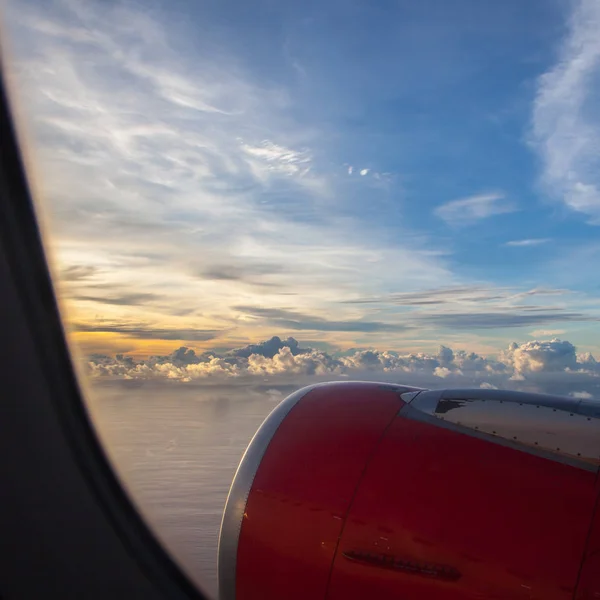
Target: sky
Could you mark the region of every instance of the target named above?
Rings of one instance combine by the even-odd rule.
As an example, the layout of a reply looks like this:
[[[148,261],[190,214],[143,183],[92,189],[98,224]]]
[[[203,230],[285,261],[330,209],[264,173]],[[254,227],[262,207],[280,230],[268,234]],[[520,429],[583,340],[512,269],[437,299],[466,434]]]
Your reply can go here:
[[[600,354],[600,283],[597,266],[600,258],[600,0],[411,1],[322,0],[318,2],[154,0],[150,2],[50,0],[9,0],[4,12],[5,60],[34,192],[68,329],[96,372],[141,377],[146,372],[186,381],[211,360],[255,373],[321,369],[305,365],[309,352],[328,374],[347,372],[359,360],[360,368],[405,369],[422,359],[442,378],[476,361],[490,377],[501,372],[514,381],[537,369],[600,372],[584,353]],[[276,353],[235,354],[274,336],[281,338]],[[180,360],[179,347],[190,348],[196,358]],[[386,364],[386,356],[418,358]]]

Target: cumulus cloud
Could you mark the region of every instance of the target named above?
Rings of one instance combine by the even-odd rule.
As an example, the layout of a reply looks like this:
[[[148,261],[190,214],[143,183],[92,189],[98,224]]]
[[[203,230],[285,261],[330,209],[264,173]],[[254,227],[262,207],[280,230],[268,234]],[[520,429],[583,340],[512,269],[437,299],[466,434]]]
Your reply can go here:
[[[176,381],[186,383],[197,381],[214,382],[251,381],[257,377],[302,385],[314,380],[351,378],[401,382],[426,387],[479,387],[483,389],[520,389],[560,394],[583,398],[600,395],[600,366],[591,354],[577,355],[575,346],[569,342],[557,339],[512,344],[496,358],[441,346],[436,353],[404,353],[371,349],[354,351],[346,355],[326,352],[312,348],[302,348],[297,340],[290,338],[284,341],[276,336],[269,340],[224,352],[209,351],[198,354],[191,348],[182,347],[168,355],[139,360],[120,354],[114,357],[91,355],[87,363],[90,376],[96,380],[119,379],[147,381]]]
[[[598,370],[600,371],[600,365],[591,353],[586,353],[582,354],[577,354],[577,362],[585,368],[593,371]]]
[[[499,389],[495,386],[487,382],[484,382],[479,385],[480,389]]]
[[[511,343],[506,351],[502,352],[501,359],[507,364],[512,365],[516,373],[522,374],[540,372],[562,372],[568,370],[575,370],[579,367],[575,347],[571,342],[554,339],[550,341],[530,341],[519,345],[515,342]]]
[[[270,358],[255,354],[248,356],[247,370],[250,375],[301,375],[316,376],[342,373],[339,362],[332,358],[326,353],[314,350],[294,355],[289,347],[284,347],[274,356]]]
[[[594,397],[589,392],[585,391],[576,391],[569,394],[573,397],[579,399],[591,399]]]
[[[506,200],[504,194],[498,193],[487,193],[468,197],[451,201],[436,208],[434,214],[449,224],[455,226],[472,224],[489,217],[512,212],[517,209],[514,204]]]
[[[556,64],[538,79],[532,117],[532,141],[543,162],[542,182],[549,194],[563,201],[567,206],[590,216],[595,224],[600,224],[600,157],[598,153],[600,142],[600,113],[598,109],[598,93],[600,86],[600,2],[596,0],[577,0],[573,3],[574,9],[569,21],[568,33],[561,46]]]
[[[434,376],[441,378],[445,378],[451,374],[451,370],[446,367],[436,367],[433,372]]]
[[[311,351],[308,349],[300,349],[298,341],[291,337],[284,341],[277,336],[273,336],[270,340],[264,341],[257,344],[251,344],[242,348],[235,349],[231,352],[235,356],[247,358],[252,355],[256,355],[268,358],[272,358],[280,352],[283,348],[287,348],[293,356]]]

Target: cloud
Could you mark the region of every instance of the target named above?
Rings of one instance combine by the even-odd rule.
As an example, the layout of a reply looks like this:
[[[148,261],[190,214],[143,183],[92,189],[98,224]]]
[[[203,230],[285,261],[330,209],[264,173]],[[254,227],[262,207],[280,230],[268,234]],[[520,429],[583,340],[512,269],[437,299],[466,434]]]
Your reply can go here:
[[[528,290],[519,291],[514,288],[476,285],[468,286],[455,286],[421,290],[413,292],[405,292],[389,294],[385,296],[347,300],[346,303],[355,304],[386,303],[403,306],[476,304],[493,302],[504,303],[521,299],[530,296],[547,296],[568,294],[570,290],[549,288],[536,288]]]
[[[252,165],[255,170],[262,170],[267,173],[285,176],[305,176],[310,172],[312,161],[312,157],[309,149],[295,150],[275,143],[269,140],[265,140],[255,145],[241,142],[241,147],[243,151],[250,160]]]
[[[360,181],[368,182],[369,186],[373,189],[383,190],[388,192],[392,189],[392,185],[396,182],[397,176],[390,172],[380,172],[368,167],[364,168],[352,166],[348,166],[347,173],[351,176],[356,173],[360,176]]]
[[[114,333],[138,339],[159,340],[205,341],[213,339],[219,336],[222,332],[215,330],[164,328],[157,328],[149,326],[133,325],[89,324],[77,323],[72,325],[71,329],[76,332],[97,333]]]
[[[576,391],[569,394],[573,397],[579,399],[585,399],[583,400],[591,399],[593,398],[592,394],[586,391]]]
[[[16,97],[28,122],[34,160],[54,224],[51,238],[68,284],[65,294],[76,323],[125,337],[200,340],[226,331],[236,339],[259,339],[271,331],[315,331],[322,342],[368,345],[375,336],[393,345],[407,331],[437,326],[427,307],[454,313],[444,323],[463,331],[467,325],[466,313],[503,314],[503,318],[531,314],[516,305],[518,290],[501,290],[486,283],[464,284],[435,240],[388,221],[390,212],[373,210],[364,220],[364,186],[378,186],[377,162],[360,159],[347,169],[354,177],[339,177],[345,158],[333,155],[326,135],[297,104],[284,79],[258,76],[247,57],[233,54],[237,44],[225,44],[208,21],[195,23],[191,42],[184,21],[157,5],[149,12],[141,4],[113,2],[107,4],[25,0],[23,9],[11,12]],[[448,218],[458,211],[468,221],[509,208],[500,193],[488,193],[438,208]],[[237,312],[235,306],[279,308],[279,313]],[[353,214],[347,192],[352,187],[361,210]],[[536,322],[548,322],[557,311],[537,312]],[[578,307],[571,307],[565,318],[585,313]],[[156,312],[170,318],[158,322]]]
[[[308,352],[308,350],[299,348],[299,342],[290,336],[286,341],[282,341],[278,336],[273,336],[270,340],[250,345],[232,350],[231,353],[234,356],[246,358],[252,355],[262,356],[268,358],[272,358],[284,348],[288,348],[291,354],[295,356],[299,354]]]
[[[575,293],[567,289],[541,287],[523,290],[507,287],[499,287],[478,285],[452,286],[346,300],[347,304],[367,305],[376,304],[380,310],[396,310],[396,307],[403,307],[404,312],[396,315],[415,328],[442,328],[459,331],[511,328],[566,322],[597,322],[600,317],[584,303],[582,299],[575,296],[569,304],[550,304],[550,299]],[[535,298],[539,304],[531,304]]]
[[[189,348],[181,347],[176,350],[167,357],[166,356],[164,362],[169,362],[177,366],[187,365],[192,364],[197,364],[201,362],[201,358],[197,356],[194,350]]]
[[[270,325],[297,330],[305,330],[351,332],[358,332],[369,333],[385,331],[405,331],[411,329],[410,325],[376,321],[354,320],[331,320],[316,316],[283,309],[274,309],[246,306],[236,306],[235,309],[241,312],[265,319]]]
[[[25,0],[24,9],[10,11],[9,17],[14,44],[13,87],[31,136],[34,159],[52,220],[52,239],[58,261],[70,283],[64,294],[79,323],[93,319],[99,310],[102,317],[152,320],[157,309],[173,318],[192,313],[204,316],[200,329],[212,330],[215,321],[233,318],[232,303],[278,306],[283,296],[302,297],[300,313],[327,315],[338,309],[340,300],[365,294],[364,289],[390,289],[398,280],[414,288],[452,281],[453,275],[433,249],[430,242],[398,227],[391,238],[376,214],[370,224],[352,212],[338,173],[342,161],[332,154],[324,133],[304,120],[296,121],[295,101],[284,83],[256,75],[245,57],[234,54],[235,44],[224,44],[207,22],[194,23],[194,54],[190,56],[186,25],[158,6],[147,12],[141,4],[114,2],[107,4]],[[255,339],[258,334],[248,330],[258,319],[235,323],[240,338]],[[341,331],[355,316],[342,315],[326,331]],[[378,329],[380,320],[363,318],[366,324],[347,327]],[[101,292],[88,284],[114,284],[120,287]],[[189,329],[189,323],[182,317],[176,328]],[[125,312],[138,306],[139,316]],[[321,331],[328,324],[314,322]]]
[[[518,374],[541,372],[562,372],[566,370],[576,370],[579,365],[576,354],[576,347],[568,341],[562,341],[557,338],[550,341],[536,341],[526,342],[522,344],[512,343],[502,355],[502,360],[513,367]]]
[[[266,286],[274,286],[276,283],[264,280],[270,276],[281,274],[284,270],[282,265],[263,263],[253,263],[249,261],[244,265],[228,264],[217,264],[198,268],[193,270],[196,275],[202,279],[218,281],[240,282],[251,285]]]
[[[534,288],[532,289],[519,292],[514,294],[513,298],[523,298],[528,296],[541,295],[549,296],[550,295],[560,295],[569,294],[573,292],[567,289],[555,288]]]
[[[373,320],[365,318],[329,319],[311,313],[281,308],[271,308],[243,305],[233,306],[234,310],[253,316],[265,328],[274,327],[295,331],[310,330],[325,332],[384,333],[396,333],[443,328],[447,330],[468,331],[513,328],[571,322],[599,322],[600,317],[592,311],[578,311],[567,308],[566,305],[532,304],[532,299],[539,298],[541,303],[545,299],[572,293],[569,289],[537,288],[521,291],[510,288],[488,288],[481,286],[458,286],[413,292],[406,292],[377,297],[346,300],[346,304],[368,305],[377,303],[379,311],[390,315],[387,320]]]
[[[548,194],[561,200],[570,208],[590,216],[593,223],[600,224],[600,157],[598,150],[600,143],[600,112],[598,108],[598,94],[600,89],[600,4],[597,0],[575,0],[569,21],[567,34],[560,48],[556,64],[548,71],[539,77],[532,115],[532,144],[539,153],[543,167],[541,181]]]
[[[419,319],[421,323],[427,323],[451,329],[462,330],[510,328],[557,322],[595,320],[581,313],[558,310],[548,310],[541,307],[527,307],[523,310],[498,312],[454,313],[420,315]]]
[[[121,306],[134,306],[145,305],[149,302],[160,299],[164,296],[152,293],[129,293],[117,296],[105,296],[75,295],[73,298],[80,301],[93,302],[101,304],[105,304]]]
[[[450,369],[446,367],[436,367],[433,372],[433,375],[442,379],[448,377],[451,373]]]
[[[98,272],[98,267],[91,265],[73,265],[66,268],[61,271],[60,276],[61,281],[68,282],[72,282],[84,280],[87,280]]]
[[[332,358],[325,353],[312,350],[294,355],[289,347],[284,347],[271,359],[260,355],[252,354],[248,359],[247,372],[251,375],[302,375],[315,376],[326,375],[334,373],[341,373],[341,367],[338,361]]]
[[[447,223],[454,226],[463,225],[469,225],[483,219],[502,214],[513,212],[518,209],[513,204],[506,201],[504,194],[498,193],[487,193],[468,197],[452,201],[437,207],[434,212],[435,215],[442,219]]]
[[[348,175],[358,174],[361,178],[370,175],[371,184],[379,183],[382,184],[388,184],[392,182],[396,179],[394,173],[383,171],[378,171],[370,167],[363,167],[345,164]]]
[[[529,335],[539,338],[540,337],[557,336],[562,335],[566,333],[566,331],[561,329],[554,329],[550,330],[546,329],[539,329],[531,332]]]
[[[531,246],[535,246],[547,243],[551,241],[550,238],[534,238],[530,239],[516,240],[506,242],[506,246],[518,247]]]
[[[497,387],[487,382],[484,382],[479,385],[480,389],[498,389]]]
[[[112,357],[98,355],[89,357],[87,364],[89,374],[96,380],[117,379],[184,382],[203,381],[228,382],[237,381],[251,385],[252,379],[268,377],[273,383],[303,385],[311,381],[346,378],[401,382],[426,387],[477,387],[483,389],[518,389],[568,395],[580,398],[600,397],[600,366],[591,355],[578,356],[572,343],[556,339],[512,344],[496,358],[441,346],[437,353],[403,353],[375,350],[359,350],[346,355],[338,355],[310,348],[302,348],[293,337],[284,342],[276,336],[268,341],[225,352],[206,351],[199,355],[192,349],[183,346],[169,355],[140,360],[122,354]]]

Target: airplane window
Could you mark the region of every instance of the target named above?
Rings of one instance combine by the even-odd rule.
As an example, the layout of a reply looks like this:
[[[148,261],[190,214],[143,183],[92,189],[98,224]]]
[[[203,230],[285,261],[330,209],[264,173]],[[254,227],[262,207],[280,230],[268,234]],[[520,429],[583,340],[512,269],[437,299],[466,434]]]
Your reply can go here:
[[[6,74],[62,313],[92,421],[118,475],[144,518],[190,577],[212,597],[234,598],[243,578],[268,578],[274,595],[295,561],[276,566],[288,549],[270,551],[268,531],[282,531],[294,505],[320,520],[326,486],[341,486],[329,498],[351,498],[328,513],[345,526],[322,535],[323,574],[310,579],[315,591],[326,585],[330,597],[385,597],[380,579],[363,579],[351,569],[385,568],[410,579],[412,592],[429,598],[425,583],[466,586],[474,596],[490,592],[482,574],[467,547],[456,564],[447,555],[425,556],[429,530],[414,534],[414,546],[396,551],[390,536],[406,523],[382,524],[373,540],[359,530],[370,496],[360,491],[387,469],[383,451],[397,443],[415,460],[401,472],[412,482],[435,471],[435,495],[414,494],[404,513],[419,521],[419,504],[444,496],[447,503],[428,507],[439,512],[464,507],[444,473],[474,456],[479,461],[463,484],[471,495],[487,489],[482,507],[501,497],[506,506],[523,507],[516,490],[497,489],[482,461],[497,462],[542,504],[556,492],[553,482],[565,472],[572,494],[535,513],[532,505],[519,514],[535,536],[545,527],[542,518],[566,507],[581,520],[560,528],[561,550],[529,565],[523,545],[498,597],[509,597],[509,586],[537,589],[538,597],[562,599],[577,588],[580,566],[561,553],[584,544],[592,518],[599,461],[600,336],[599,288],[593,267],[600,261],[600,217],[598,0],[478,2],[474,0],[414,2],[254,2],[7,0],[3,15]],[[443,433],[435,448],[469,438],[456,452],[416,450],[405,441],[407,422]],[[503,391],[554,395],[554,401],[504,403]],[[297,552],[312,551],[314,525],[289,535]],[[263,506],[268,525],[248,517],[251,506]],[[391,514],[393,494],[380,501],[382,520]],[[324,464],[345,443],[351,449],[337,462]],[[264,469],[286,481],[274,492]],[[505,531],[498,520],[486,533],[501,538]],[[461,388],[462,397],[423,391]],[[501,560],[478,545],[480,561]],[[347,423],[365,426],[359,437]],[[241,457],[254,437],[232,485]],[[297,457],[290,448],[303,442]]]

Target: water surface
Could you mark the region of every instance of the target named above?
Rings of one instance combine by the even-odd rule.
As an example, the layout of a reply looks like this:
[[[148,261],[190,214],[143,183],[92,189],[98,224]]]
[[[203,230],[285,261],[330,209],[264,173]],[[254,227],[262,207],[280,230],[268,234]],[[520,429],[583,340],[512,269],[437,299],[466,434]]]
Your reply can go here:
[[[93,420],[115,466],[133,499],[160,539],[192,579],[212,597],[217,596],[216,555],[219,529],[223,508],[231,482],[240,459],[248,443],[265,417],[291,389],[227,387],[186,388],[182,386],[143,385],[130,387],[116,384],[94,386],[89,404]]]

